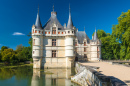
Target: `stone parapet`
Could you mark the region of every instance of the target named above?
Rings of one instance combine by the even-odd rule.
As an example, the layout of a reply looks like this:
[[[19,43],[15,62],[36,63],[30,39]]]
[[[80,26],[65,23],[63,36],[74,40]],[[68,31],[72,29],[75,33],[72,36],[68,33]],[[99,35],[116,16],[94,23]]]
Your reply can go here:
[[[85,66],[81,64],[78,62],[76,64],[76,68],[75,69],[77,73],[75,76],[71,77],[71,81],[76,83],[82,86],[127,86],[125,83],[118,79],[112,76],[107,76],[102,74],[98,72],[99,67]]]

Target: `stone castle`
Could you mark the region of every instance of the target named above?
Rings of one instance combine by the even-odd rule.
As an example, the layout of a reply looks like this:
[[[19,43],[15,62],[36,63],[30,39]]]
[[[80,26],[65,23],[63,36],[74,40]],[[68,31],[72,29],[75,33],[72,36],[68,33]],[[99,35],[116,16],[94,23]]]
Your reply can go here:
[[[91,41],[85,32],[85,30],[83,31],[78,31],[75,26],[74,27],[71,17],[71,13],[69,8],[69,17],[67,25],[65,23],[64,26],[61,25],[57,18],[57,12],[54,11],[54,8],[52,12],[51,11],[51,16],[50,18],[44,26],[42,26],[40,19],[39,13],[39,9],[38,11],[36,19],[35,25],[32,26],[32,33],[33,45],[32,50],[33,64],[33,68],[70,68],[74,66],[75,61],[88,61],[86,60],[93,61],[100,60],[101,58],[101,42],[98,38],[97,36],[96,29],[95,30],[94,36],[92,36],[92,40]]]

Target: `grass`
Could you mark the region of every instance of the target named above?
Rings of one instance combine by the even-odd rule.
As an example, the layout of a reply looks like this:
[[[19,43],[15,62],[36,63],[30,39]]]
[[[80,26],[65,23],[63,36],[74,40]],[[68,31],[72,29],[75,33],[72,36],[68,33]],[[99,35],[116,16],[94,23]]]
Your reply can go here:
[[[17,65],[5,65],[4,63],[0,63],[0,68],[13,68],[26,66],[33,66],[33,64],[28,64],[20,63]]]

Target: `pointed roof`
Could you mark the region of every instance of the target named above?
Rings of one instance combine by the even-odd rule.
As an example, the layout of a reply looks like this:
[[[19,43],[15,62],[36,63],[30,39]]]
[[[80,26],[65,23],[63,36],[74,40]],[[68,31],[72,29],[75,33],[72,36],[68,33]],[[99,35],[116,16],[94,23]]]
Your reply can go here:
[[[85,32],[86,31],[78,31],[77,33],[76,31],[76,36],[78,40],[79,43],[82,44],[85,38],[86,39],[87,39],[88,44],[90,40],[89,38]]]
[[[53,7],[53,11],[51,12],[51,16],[49,20],[47,22],[43,27],[45,30],[50,30],[50,29],[54,23],[55,24],[57,25],[59,30],[64,30],[64,28],[60,23],[57,18],[57,14],[58,13],[54,12],[54,5]]]
[[[67,29],[72,29],[73,27],[73,23],[71,18],[71,14],[70,5],[69,7],[69,17],[67,27]]]
[[[93,38],[94,42],[95,41],[98,39],[96,30],[96,26],[95,28],[95,32]]]
[[[39,11],[39,5],[38,7],[38,11],[36,20],[35,25],[36,28],[38,29],[42,29],[42,25],[40,20]]]

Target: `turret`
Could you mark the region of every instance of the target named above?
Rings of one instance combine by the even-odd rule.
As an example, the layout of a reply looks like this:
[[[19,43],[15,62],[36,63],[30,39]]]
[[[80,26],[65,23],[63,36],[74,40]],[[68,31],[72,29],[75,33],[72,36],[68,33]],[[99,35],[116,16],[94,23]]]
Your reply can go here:
[[[38,7],[38,11],[36,19],[35,25],[32,26],[32,38],[33,42],[32,46],[33,44],[32,51],[33,64],[33,68],[41,68],[41,62],[43,55],[42,51],[43,47],[43,32],[42,25],[40,19],[39,13],[39,9]]]
[[[74,46],[75,33],[75,29],[72,22],[71,16],[70,7],[69,8],[69,17],[67,27],[65,31],[66,32],[65,41],[65,55],[67,58],[67,66],[66,64],[67,68],[73,67],[74,65],[74,60],[75,56],[74,49],[75,51],[73,44]]]
[[[94,36],[92,36],[91,47],[91,60],[100,60],[101,58],[101,42],[98,38],[96,30],[96,27],[95,29]]]

